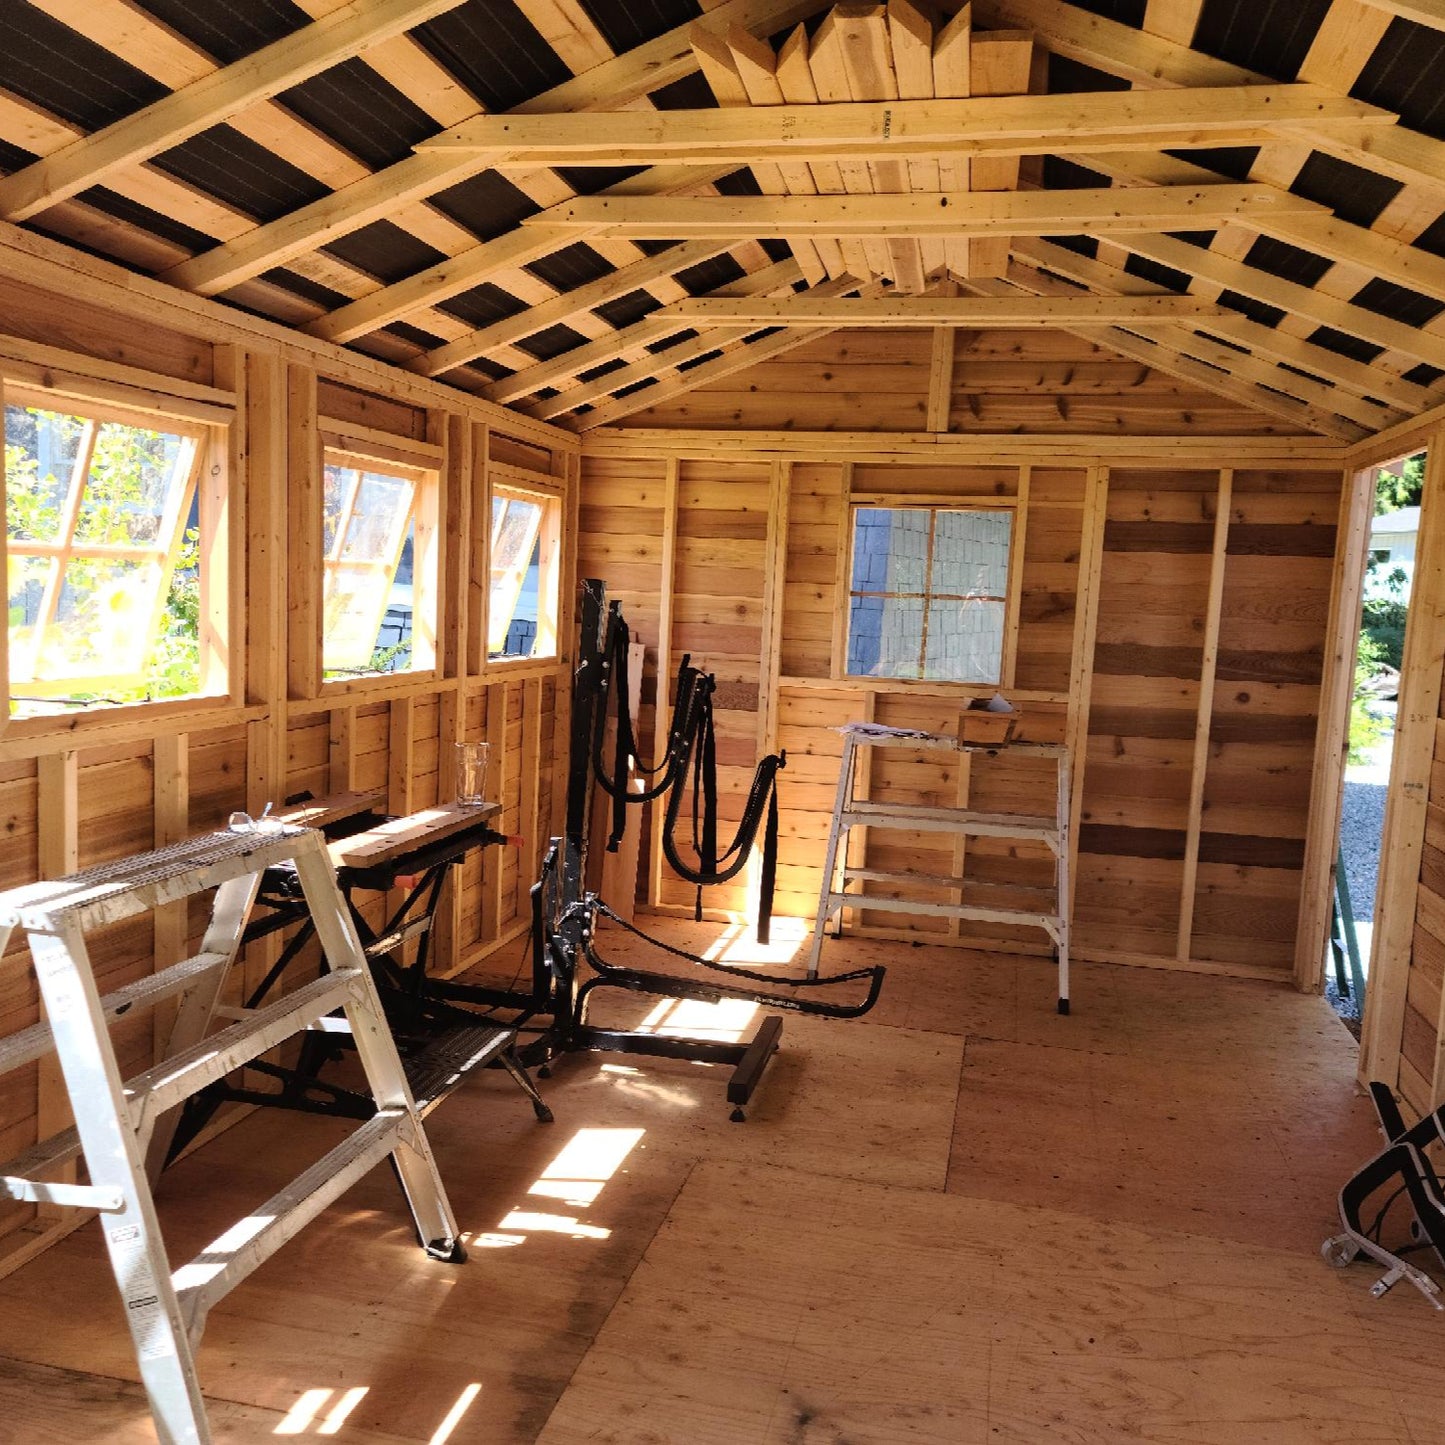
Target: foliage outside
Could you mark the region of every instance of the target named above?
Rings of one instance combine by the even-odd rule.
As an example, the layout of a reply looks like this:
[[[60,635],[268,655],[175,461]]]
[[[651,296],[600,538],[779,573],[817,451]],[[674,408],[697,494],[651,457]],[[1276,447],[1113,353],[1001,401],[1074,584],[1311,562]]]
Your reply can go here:
[[[1348,758],[1354,765],[1366,761],[1370,750],[1386,736],[1390,726],[1370,706],[1379,693],[1381,675],[1390,669],[1398,673],[1401,666],[1408,601],[1409,574],[1400,566],[1388,567],[1372,556],[1367,564],[1361,626],[1350,715]],[[1381,516],[1420,504],[1424,480],[1424,453],[1404,459],[1396,469],[1381,469],[1377,474],[1374,515]]]
[[[13,405],[5,409],[5,465],[7,534],[12,544],[7,571],[8,629],[13,658],[18,638],[35,645],[24,633],[44,620],[34,615],[52,562],[24,551],[24,543],[56,544],[71,541],[79,549],[116,546],[153,549],[152,560],[111,560],[102,555],[71,555],[54,617],[39,642],[43,659],[38,678],[53,683],[74,671],[76,691],[54,700],[62,704],[125,703],[193,695],[200,690],[200,616],[199,533],[187,528],[172,560],[159,530],[176,487],[186,485],[189,451],[185,439],[172,434],[110,422],[91,424],[78,416]],[[80,498],[71,497],[72,476],[66,470],[78,455],[92,424],[96,435]],[[92,676],[130,670],[134,680],[97,691],[84,675],[88,664]],[[153,636],[141,636],[136,629],[151,630],[156,586],[169,565],[167,592]],[[116,658],[138,660],[131,668],[118,667]],[[14,691],[24,700],[25,682],[17,678]],[[42,467],[42,452],[61,463]]]

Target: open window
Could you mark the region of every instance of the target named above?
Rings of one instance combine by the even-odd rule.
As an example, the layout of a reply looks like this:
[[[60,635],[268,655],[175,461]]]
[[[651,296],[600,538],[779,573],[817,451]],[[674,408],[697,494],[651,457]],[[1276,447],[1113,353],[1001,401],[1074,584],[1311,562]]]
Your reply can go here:
[[[430,669],[435,663],[435,513],[438,483],[437,472],[326,448],[323,475],[323,612],[322,665],[325,678],[332,679]]]
[[[226,691],[223,466],[204,466],[220,445],[221,429],[124,407],[80,402],[7,386],[4,409],[4,444],[10,713],[26,715],[79,707],[178,698]]]
[[[997,685],[1003,679],[1013,514],[1007,509],[946,506],[860,506],[854,507],[846,675]]]
[[[495,485],[491,491],[490,572],[487,637],[489,658],[493,660],[556,656],[557,644],[561,503],[557,496]]]

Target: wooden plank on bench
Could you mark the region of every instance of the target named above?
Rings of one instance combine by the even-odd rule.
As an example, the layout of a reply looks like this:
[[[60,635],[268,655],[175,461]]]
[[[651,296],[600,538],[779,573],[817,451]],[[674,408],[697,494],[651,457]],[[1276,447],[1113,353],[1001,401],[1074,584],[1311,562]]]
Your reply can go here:
[[[330,844],[329,853],[335,865],[360,869],[380,867],[423,846],[434,843],[493,818],[502,811],[499,803],[489,802],[478,805],[444,804],[391,820]]]

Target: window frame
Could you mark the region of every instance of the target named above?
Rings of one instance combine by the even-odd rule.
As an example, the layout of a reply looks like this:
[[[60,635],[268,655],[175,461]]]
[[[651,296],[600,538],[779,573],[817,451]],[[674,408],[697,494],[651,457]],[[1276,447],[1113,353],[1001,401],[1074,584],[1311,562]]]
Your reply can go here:
[[[842,624],[836,639],[838,654],[834,660],[834,675],[841,681],[863,684],[886,683],[901,687],[951,688],[986,692],[1014,687],[1025,534],[1024,525],[1026,514],[1017,497],[979,497],[931,494],[855,493],[848,497],[846,546],[840,581]],[[935,514],[941,511],[1004,513],[1011,517],[1008,548],[1006,589],[1002,598],[1003,614],[999,675],[995,682],[858,673],[848,671],[852,626],[852,603],[855,596],[878,594],[856,593],[852,586],[859,510],[923,511]],[[928,600],[935,594],[925,591],[916,595],[924,602],[923,655],[926,655]],[[930,526],[930,562],[935,524]]]
[[[322,416],[318,424],[320,460],[317,480],[314,554],[316,619],[314,642],[318,682],[316,696],[383,687],[403,681],[436,680],[439,675],[442,614],[440,579],[442,457],[437,448],[401,437],[374,440],[361,429],[330,422]],[[325,665],[325,598],[328,569],[355,566],[327,556],[324,550],[324,479],[326,466],[333,465],[409,480],[414,487],[410,518],[413,549],[411,639],[411,665],[404,670],[356,672],[327,677]],[[389,571],[388,592],[394,581],[406,540],[405,527],[399,533]],[[339,549],[344,541],[345,529],[339,526],[334,545]],[[378,618],[378,630],[385,616],[384,607]]]
[[[488,469],[483,510],[486,542],[482,566],[482,603],[479,620],[480,643],[478,663],[482,669],[513,669],[541,663],[556,664],[560,656],[562,534],[565,509],[564,483],[562,478],[553,479],[494,463]],[[535,504],[541,508],[535,543],[538,553],[538,610],[536,643],[528,656],[493,655],[490,650],[493,609],[493,560],[498,528],[492,520],[495,499],[500,496]],[[527,567],[517,569],[516,585],[508,612],[509,624],[515,613]],[[544,607],[544,594],[550,592],[551,607]]]
[[[113,720],[135,708],[180,710],[239,702],[241,658],[230,653],[231,620],[239,601],[234,595],[236,545],[228,499],[230,436],[235,416],[230,406],[189,401],[89,377],[66,375],[62,386],[14,372],[0,360],[0,429],[7,406],[31,408],[78,418],[85,426],[66,498],[61,542],[13,543],[7,529],[0,536],[0,559],[8,576],[11,555],[54,558],[58,563],[46,585],[45,616],[54,613],[69,562],[74,558],[133,560],[159,559],[159,574],[146,628],[153,646],[182,546],[193,502],[198,513],[199,673],[197,690],[172,697],[64,703],[75,692],[135,686],[144,681],[144,670],[47,681],[14,678],[8,637],[0,658],[0,728],[54,725],[56,718],[76,719],[97,714]],[[87,481],[96,437],[107,422],[181,437],[193,445],[185,480],[167,506],[162,526],[169,534],[165,547],[76,541],[75,534],[86,485],[75,485],[83,462]],[[40,704],[39,710],[12,714],[15,692]],[[0,499],[6,496],[3,464],[0,460]]]

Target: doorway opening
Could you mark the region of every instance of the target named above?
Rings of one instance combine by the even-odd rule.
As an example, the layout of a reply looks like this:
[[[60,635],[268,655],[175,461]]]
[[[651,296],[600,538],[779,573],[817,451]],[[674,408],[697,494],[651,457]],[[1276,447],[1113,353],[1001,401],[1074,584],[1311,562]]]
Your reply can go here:
[[[1387,791],[1393,754],[1400,671],[1415,562],[1426,454],[1420,451],[1374,469],[1374,504],[1365,569],[1351,705],[1330,959],[1326,974],[1326,995],[1358,1039],[1362,1017],[1375,919],[1375,905]]]

